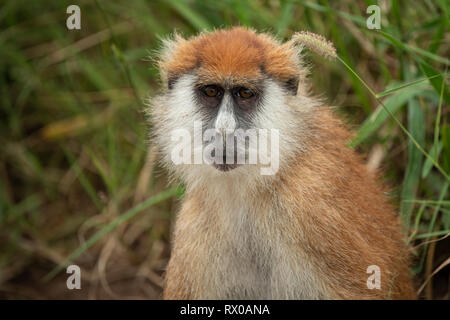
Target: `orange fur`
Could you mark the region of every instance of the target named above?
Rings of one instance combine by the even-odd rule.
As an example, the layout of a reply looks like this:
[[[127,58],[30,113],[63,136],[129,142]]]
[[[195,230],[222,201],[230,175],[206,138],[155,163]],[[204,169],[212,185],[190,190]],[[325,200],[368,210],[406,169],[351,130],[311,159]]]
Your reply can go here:
[[[258,34],[243,27],[236,27],[229,30],[219,30],[212,33],[202,34],[187,41],[178,36],[175,38],[176,44],[174,51],[170,53],[170,57],[163,57],[159,68],[166,71],[169,76],[186,73],[195,68],[200,76],[220,82],[224,79],[231,81],[239,81],[243,78],[259,78],[262,71],[281,81],[286,81],[293,77],[298,77],[302,71],[297,61],[298,50],[288,43],[282,45],[272,37],[264,34]]]
[[[292,234],[296,234],[295,229],[303,228],[305,237],[298,239],[299,244],[307,248],[307,252],[314,260],[317,267],[333,286],[337,298],[352,299],[385,298],[400,299],[411,299],[415,297],[410,274],[408,254],[402,235],[398,217],[384,195],[382,187],[376,182],[377,178],[366,168],[357,154],[346,146],[350,135],[338,120],[334,118],[328,110],[324,109],[317,112],[307,150],[286,172],[285,177],[280,184],[279,195],[287,205],[298,208],[299,213],[295,224],[285,226]],[[378,265],[382,271],[382,290],[368,290],[366,284],[368,276],[366,270],[369,265]]]
[[[292,136],[303,141],[304,148],[282,166],[276,176],[258,185],[248,185],[245,195],[236,190],[236,183],[248,184],[252,182],[227,180],[227,175],[211,183],[220,184],[220,193],[204,185],[187,186],[186,195],[176,221],[171,259],[167,268],[164,298],[169,299],[187,299],[218,298],[214,293],[223,291],[223,296],[234,298],[232,288],[227,291],[220,287],[228,282],[237,287],[247,278],[242,276],[253,262],[260,273],[289,280],[289,275],[279,274],[277,270],[289,272],[291,266],[306,272],[305,284],[313,283],[312,295],[319,298],[340,299],[413,299],[415,295],[408,267],[408,251],[403,240],[399,220],[377,181],[377,177],[367,170],[360,156],[346,146],[351,134],[326,107],[313,107],[304,120],[306,129],[301,132],[291,132]],[[162,55],[160,65],[163,79],[193,71],[206,80],[244,82],[248,79],[261,77],[263,73],[279,81],[285,81],[293,77],[301,77],[305,72],[298,57],[298,50],[289,42],[282,44],[268,36],[239,27],[202,34],[189,40],[176,37],[169,50]],[[365,272],[369,265],[377,265],[381,268],[382,290],[369,290],[365,284],[369,275]],[[166,113],[164,107],[155,106],[153,113],[157,126]],[[233,205],[240,211],[239,223],[227,209]],[[304,107],[294,100],[286,106],[299,110]],[[245,231],[239,239],[235,237],[233,228],[241,228]],[[255,253],[269,257],[249,257],[241,252]],[[221,260],[227,255],[238,261]],[[237,243],[242,237],[247,243]],[[303,263],[301,268],[297,265],[298,260]]]

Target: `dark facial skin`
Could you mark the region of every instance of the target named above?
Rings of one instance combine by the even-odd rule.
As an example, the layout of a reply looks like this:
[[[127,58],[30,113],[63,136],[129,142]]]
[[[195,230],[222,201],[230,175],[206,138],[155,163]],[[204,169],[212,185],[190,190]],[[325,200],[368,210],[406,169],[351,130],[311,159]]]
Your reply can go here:
[[[198,103],[201,107],[200,111],[204,116],[205,120],[203,129],[213,128],[218,112],[225,102],[223,98],[227,97],[228,103],[231,103],[232,112],[234,113],[238,128],[245,130],[252,127],[252,118],[257,110],[262,97],[261,89],[252,88],[242,85],[227,85],[212,83],[210,84],[200,84],[196,86],[195,95]],[[214,164],[215,168],[221,171],[228,171],[237,167],[237,164],[225,164],[225,154],[223,164]],[[235,163],[236,161],[237,154],[235,154]]]
[[[231,108],[237,123],[236,129],[241,129],[246,130],[254,127],[253,122],[253,116],[257,113],[263,99],[264,85],[264,76],[258,80],[254,80],[246,83],[231,83],[227,81],[223,83],[205,82],[200,78],[194,89],[196,102],[200,107],[199,111],[203,116],[203,132],[208,129],[213,128],[220,109],[224,103],[224,98],[227,98],[229,104],[231,102]],[[282,83],[287,92],[295,95],[297,90],[298,82],[297,78],[294,78]],[[239,166],[236,164],[237,156],[236,152],[234,164],[226,164],[224,155],[223,164],[214,164],[215,168],[221,171],[229,171]],[[172,89],[174,82],[178,79],[174,78],[169,81],[169,90]]]
[[[252,127],[252,117],[257,112],[263,98],[264,86],[264,76],[258,80],[255,80],[248,83],[237,84],[223,83],[198,83],[195,89],[195,96],[199,105],[203,106],[201,111],[205,116],[208,121],[214,121],[220,108],[219,108],[224,97],[228,95],[232,98],[233,104],[233,111],[238,122],[238,127],[244,129],[248,129]],[[298,84],[298,78],[293,78],[281,84],[289,94],[296,95]]]
[[[251,89],[243,85],[227,86],[212,83],[214,84],[199,84],[196,90],[196,97],[198,103],[204,107],[202,111],[208,119],[215,119],[224,96],[228,95],[231,97],[233,104],[233,111],[241,128],[245,129],[247,126],[244,124],[250,125],[251,116],[256,112],[259,103],[262,97],[261,93],[262,89]]]

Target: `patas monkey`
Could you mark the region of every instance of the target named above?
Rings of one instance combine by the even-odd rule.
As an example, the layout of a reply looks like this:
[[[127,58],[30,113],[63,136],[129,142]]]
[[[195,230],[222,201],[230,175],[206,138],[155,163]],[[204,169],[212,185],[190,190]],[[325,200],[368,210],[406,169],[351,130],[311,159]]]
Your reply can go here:
[[[408,252],[402,237],[399,220],[373,174],[367,170],[359,155],[346,146],[351,135],[335,116],[306,90],[306,69],[300,57],[301,47],[294,41],[281,43],[269,35],[240,27],[207,32],[186,40],[178,35],[165,41],[158,61],[163,85],[162,93],[150,100],[150,113],[155,141],[169,170],[186,185],[184,200],[175,224],[171,257],[167,267],[164,299],[404,299],[415,298],[408,265]],[[278,144],[278,149],[269,149],[278,155],[279,167],[271,174],[262,174],[262,164],[236,164],[236,148],[230,156],[228,137],[238,129],[277,129],[279,140],[267,144]],[[196,153],[188,138],[184,144],[192,153],[186,162],[176,164],[172,157],[181,142],[172,133],[180,131],[196,139],[210,129],[219,135],[209,139],[224,148],[223,161],[195,163]],[[370,286],[371,269],[377,271],[378,285]],[[247,140],[245,158],[249,157],[249,144]],[[196,122],[201,124],[200,130],[193,130]],[[210,154],[217,157],[218,148]],[[202,148],[208,139],[201,140]]]

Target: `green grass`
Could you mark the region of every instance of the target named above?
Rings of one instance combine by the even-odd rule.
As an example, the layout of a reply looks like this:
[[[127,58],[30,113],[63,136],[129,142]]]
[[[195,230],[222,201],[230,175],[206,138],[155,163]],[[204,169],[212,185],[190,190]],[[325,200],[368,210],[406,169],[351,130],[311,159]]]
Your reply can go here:
[[[82,14],[82,30],[68,31],[65,24],[66,9],[73,1],[43,1],[7,0],[0,7],[0,212],[0,297],[38,297],[45,290],[47,297],[58,297],[55,287],[61,286],[61,271],[70,261],[79,264],[88,275],[92,286],[98,282],[105,292],[109,292],[103,278],[120,274],[112,291],[121,296],[123,282],[139,283],[144,269],[145,278],[154,287],[153,291],[135,291],[136,296],[158,297],[161,274],[169,253],[170,226],[176,207],[179,189],[168,186],[166,173],[156,165],[152,172],[152,157],[147,156],[149,131],[143,110],[145,98],[158,90],[158,72],[148,58],[160,46],[160,40],[175,30],[186,36],[202,31],[239,24],[270,32],[285,40],[297,31],[307,30],[324,35],[336,45],[340,60],[331,62],[309,53],[305,57],[311,64],[311,80],[315,94],[323,94],[356,131],[350,146],[365,154],[380,148],[383,154],[380,164],[384,182],[392,187],[391,196],[399,211],[410,243],[413,247],[414,265],[418,288],[449,256],[450,210],[449,186],[450,178],[450,139],[448,74],[450,45],[448,1],[393,1],[391,8],[382,8],[382,30],[367,30],[365,8],[376,1],[303,1],[297,0],[267,1],[259,0],[87,1],[78,1]],[[422,298],[441,298],[449,294],[447,266],[435,274],[422,293]]]

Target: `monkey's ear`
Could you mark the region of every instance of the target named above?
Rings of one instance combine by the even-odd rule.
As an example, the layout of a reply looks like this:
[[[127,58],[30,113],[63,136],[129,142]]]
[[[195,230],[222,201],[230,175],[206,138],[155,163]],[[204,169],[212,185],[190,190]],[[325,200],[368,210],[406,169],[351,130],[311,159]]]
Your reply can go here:
[[[167,78],[167,87],[169,90],[172,89],[176,81],[177,81],[179,77],[177,75],[169,73],[166,78]]]
[[[299,77],[297,76],[295,76],[284,82],[285,89],[291,94],[295,96],[296,95],[297,95],[299,84]]]
[[[302,55],[304,48],[306,48],[318,54],[330,59],[337,57],[336,50],[333,44],[320,35],[309,32],[302,31],[294,34],[291,39],[284,43],[283,47],[291,52],[292,59],[299,73],[298,75],[289,79],[285,83],[285,88],[295,96],[298,92],[308,91],[309,86],[306,80],[307,75],[309,72],[309,67],[304,61]]]
[[[181,35],[175,32],[170,36],[162,40],[162,45],[158,52],[157,57],[157,64],[160,74],[161,79],[164,85],[169,89],[171,89],[178,78],[178,76],[168,71],[168,66],[175,56],[175,52],[180,45],[186,41]]]

